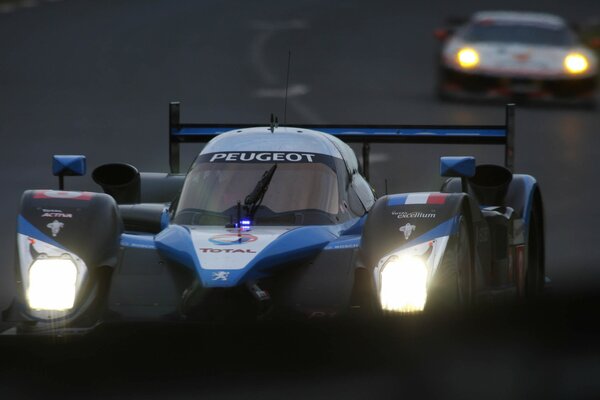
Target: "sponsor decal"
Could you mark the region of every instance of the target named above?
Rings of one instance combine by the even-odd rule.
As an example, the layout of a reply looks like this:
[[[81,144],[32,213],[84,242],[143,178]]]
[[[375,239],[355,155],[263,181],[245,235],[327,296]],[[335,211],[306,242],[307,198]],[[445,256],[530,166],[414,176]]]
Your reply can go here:
[[[231,233],[229,234],[225,234],[213,236],[208,239],[211,243],[218,245],[232,245],[253,242],[259,239],[255,236],[250,234],[244,233]]]
[[[388,197],[388,206],[394,206],[416,204],[445,204],[446,199],[449,195],[442,193],[412,193],[410,194],[392,195]]]
[[[212,280],[215,281],[219,280],[223,281],[227,281],[229,276],[230,272],[226,271],[218,271],[212,273]]]
[[[199,248],[198,251],[202,253],[256,253],[256,251],[249,249],[227,249],[207,248]]]
[[[53,237],[55,237],[59,234],[60,230],[64,227],[64,223],[57,220],[54,220],[54,221],[46,225],[51,231]]]
[[[213,163],[214,162],[305,162],[312,163],[316,154],[306,153],[284,152],[230,152],[228,153],[216,153],[212,154],[209,162]]]
[[[246,232],[228,233],[220,227],[198,227],[196,228],[191,228],[191,236],[196,256],[202,270],[209,270],[210,272],[222,270],[235,271],[244,269],[266,248],[291,228],[285,227],[256,227],[256,231],[255,235]],[[240,238],[243,240],[240,244]]]
[[[392,215],[393,215],[398,219],[422,218],[436,218],[436,214],[434,211],[430,212],[425,212],[417,211],[413,212],[401,211],[392,211]]]
[[[41,217],[44,218],[71,218],[73,217],[72,213],[66,213],[61,210],[46,209],[42,209],[42,213]]]
[[[337,244],[329,246],[326,247],[326,250],[349,249],[352,249],[360,247],[358,243],[354,243],[352,244]]]
[[[59,191],[53,190],[40,190],[35,192],[33,198],[38,199],[63,199],[82,200],[87,201],[92,198],[92,193],[88,192]]]
[[[403,232],[405,240],[408,240],[412,234],[416,229],[416,226],[409,223],[407,223],[407,224],[399,228],[399,232]]]

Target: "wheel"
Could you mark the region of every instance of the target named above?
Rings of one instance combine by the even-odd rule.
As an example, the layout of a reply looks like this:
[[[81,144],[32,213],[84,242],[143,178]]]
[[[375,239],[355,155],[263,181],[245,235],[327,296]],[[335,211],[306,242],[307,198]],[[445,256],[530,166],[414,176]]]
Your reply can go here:
[[[469,308],[474,304],[475,298],[474,288],[475,284],[473,262],[471,247],[471,242],[466,222],[461,218],[459,229],[459,233],[457,247],[457,253],[454,259],[456,260],[457,278],[457,298],[458,303],[461,308]]]
[[[541,295],[543,291],[545,282],[544,238],[543,221],[543,217],[541,204],[541,200],[538,195],[534,202],[534,206],[531,212],[531,217],[528,236],[527,249],[527,261],[525,281],[525,298],[532,299]]]
[[[426,308],[434,310],[466,310],[472,307],[475,302],[475,277],[473,265],[472,249],[471,240],[466,219],[463,215],[460,219],[458,232],[455,236],[451,238],[441,263],[433,279],[429,289],[429,298]]]

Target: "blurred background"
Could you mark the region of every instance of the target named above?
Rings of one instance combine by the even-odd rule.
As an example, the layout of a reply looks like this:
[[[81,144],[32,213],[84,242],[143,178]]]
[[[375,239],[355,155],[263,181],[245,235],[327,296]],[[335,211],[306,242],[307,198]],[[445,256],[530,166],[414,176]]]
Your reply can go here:
[[[57,188],[57,179],[50,174],[52,154],[85,154],[88,158],[88,171],[105,162],[129,162],[144,171],[167,171],[168,101],[182,101],[182,122],[268,123],[271,112],[283,119],[288,51],[291,55],[286,124],[503,124],[504,103],[440,102],[434,94],[440,44],[432,34],[448,17],[467,16],[478,10],[520,10],[552,12],[589,29],[590,37],[599,24],[600,4],[597,0],[551,1],[419,1],[299,0],[295,1],[191,0],[0,0],[0,181],[3,193],[0,208],[0,308],[7,307],[12,297],[12,267],[16,218],[21,192],[31,188]],[[375,327],[302,330],[302,341],[282,339],[259,328],[245,334],[243,343],[233,333],[203,341],[204,347],[155,348],[157,341],[123,357],[104,342],[95,351],[70,350],[68,357],[60,355],[65,348],[47,353],[46,347],[27,347],[25,354],[6,344],[0,388],[9,398],[42,396],[51,389],[64,395],[119,398],[131,395],[186,398],[199,395],[217,398],[343,397],[350,398],[398,398],[404,394],[449,398],[598,398],[600,361],[594,328],[596,290],[600,288],[600,249],[596,227],[600,218],[599,197],[600,113],[595,109],[517,103],[516,172],[530,174],[539,179],[545,204],[547,274],[551,280],[548,299],[539,313],[503,311],[484,326],[468,323],[462,327],[438,321],[396,322]],[[383,193],[386,178],[389,192],[437,190],[440,186],[439,155],[475,155],[481,163],[503,162],[502,149],[473,146],[373,145],[371,182],[377,193]],[[66,179],[66,189],[98,190],[88,177]],[[70,377],[53,372],[66,367],[81,383],[68,391]],[[200,148],[191,146],[183,157],[188,163]],[[392,344],[389,350],[380,345],[375,332]],[[90,375],[72,366],[85,365]]]

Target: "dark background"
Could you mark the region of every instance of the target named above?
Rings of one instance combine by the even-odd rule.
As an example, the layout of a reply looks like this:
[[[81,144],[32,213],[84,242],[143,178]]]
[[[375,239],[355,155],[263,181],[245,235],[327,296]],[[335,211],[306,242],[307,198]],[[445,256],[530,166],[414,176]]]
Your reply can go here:
[[[484,1],[322,1],[65,0],[59,1],[0,2],[0,180],[3,189],[0,218],[0,307],[6,307],[12,297],[12,263],[16,214],[23,189],[56,187],[57,181],[51,174],[51,154],[86,154],[89,171],[105,162],[128,162],[145,171],[167,171],[168,101],[182,101],[182,121],[267,124],[271,112],[282,118],[288,51],[292,51],[287,123],[500,124],[504,117],[503,105],[439,103],[433,95],[436,42],[431,32],[448,16],[467,15],[480,9],[546,10],[580,23],[600,14],[598,0],[562,2]],[[135,394],[141,397],[289,398],[399,398],[403,395],[444,398],[597,398],[600,394],[600,364],[594,328],[597,317],[595,292],[600,287],[599,252],[596,229],[600,211],[595,205],[599,193],[597,160],[600,153],[600,112],[585,109],[528,106],[517,109],[516,170],[539,179],[545,203],[548,275],[552,282],[545,299],[535,306],[487,311],[459,320],[420,318],[354,326],[330,323],[271,327],[234,327],[221,330],[198,328],[192,332],[139,334],[109,341],[99,339],[92,345],[7,341],[0,347],[0,389],[14,397],[36,397],[44,394],[120,398]],[[373,146],[371,182],[380,194],[387,178],[390,192],[436,190],[442,181],[438,174],[438,156],[473,154],[482,162],[502,162],[502,150],[477,147],[403,146]],[[67,188],[98,190],[88,177],[67,179]],[[186,152],[188,162],[197,147]]]

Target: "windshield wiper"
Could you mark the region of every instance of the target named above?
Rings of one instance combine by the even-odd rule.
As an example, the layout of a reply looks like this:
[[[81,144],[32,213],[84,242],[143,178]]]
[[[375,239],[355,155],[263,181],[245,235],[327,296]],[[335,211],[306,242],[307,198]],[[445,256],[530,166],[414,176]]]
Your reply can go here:
[[[247,195],[244,201],[244,208],[246,212],[248,219],[253,220],[254,215],[261,203],[267,190],[277,167],[277,164],[274,164],[269,170],[265,171],[253,190],[249,195]]]

